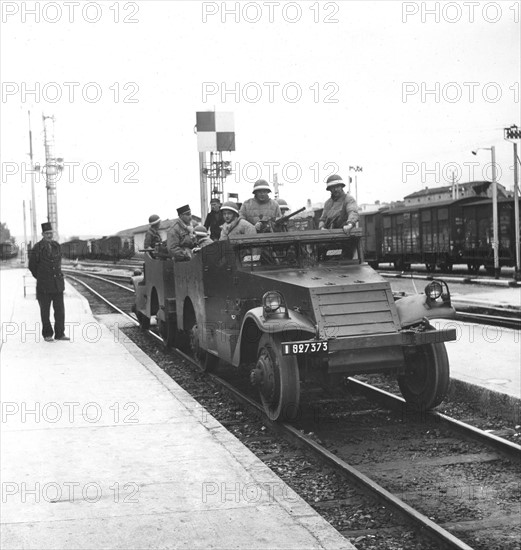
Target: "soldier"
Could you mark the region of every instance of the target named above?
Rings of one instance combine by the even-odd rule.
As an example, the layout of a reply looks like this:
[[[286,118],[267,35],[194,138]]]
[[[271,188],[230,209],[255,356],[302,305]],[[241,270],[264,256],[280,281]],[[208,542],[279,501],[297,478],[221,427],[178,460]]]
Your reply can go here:
[[[193,252],[198,252],[200,249],[213,243],[214,241],[209,237],[207,229],[202,225],[198,225],[194,228],[194,232],[197,240],[197,247],[193,249]]]
[[[162,239],[159,230],[161,220],[159,216],[154,214],[149,217],[149,222],[150,226],[145,236],[144,245],[144,249],[155,249],[155,246],[162,243]]]
[[[221,232],[221,227],[224,222],[223,216],[220,210],[221,204],[220,200],[217,198],[212,198],[210,202],[211,211],[208,214],[206,218],[204,223],[204,227],[210,232],[210,236],[214,241],[219,239]]]
[[[257,234],[254,226],[242,217],[241,217],[236,203],[229,201],[221,205],[221,209],[225,223],[222,228],[220,240],[224,240],[242,235]]]
[[[290,207],[285,199],[277,198],[276,201],[279,205],[281,212],[282,216],[284,216],[290,212]]]
[[[261,179],[255,182],[253,190],[254,198],[246,200],[242,206],[239,213],[245,220],[254,225],[257,232],[271,231],[271,227],[269,223],[265,223],[270,220],[274,220],[281,217],[281,211],[277,202],[268,196],[271,190],[267,182]]]
[[[345,184],[339,175],[332,175],[327,180],[327,185],[326,189],[331,192],[331,198],[326,201],[319,223],[319,229],[338,229],[342,228],[348,236],[352,229],[356,224],[359,218],[358,207],[355,199],[343,191]]]
[[[167,234],[167,246],[169,255],[177,261],[185,261],[189,260],[193,257],[192,250],[197,244],[192,222],[191,210],[188,204],[177,209],[179,218],[174,221]]]
[[[36,279],[36,294],[40,309],[42,328],[42,335],[47,342],[53,342],[53,332],[55,340],[71,340],[64,334],[65,318],[65,312],[63,295],[64,291],[64,279],[61,269],[61,249],[59,243],[53,240],[53,231],[51,223],[46,222],[41,224],[43,239],[37,243],[30,252],[29,263],[29,270]],[[54,333],[50,320],[50,308],[52,302],[54,312]]]

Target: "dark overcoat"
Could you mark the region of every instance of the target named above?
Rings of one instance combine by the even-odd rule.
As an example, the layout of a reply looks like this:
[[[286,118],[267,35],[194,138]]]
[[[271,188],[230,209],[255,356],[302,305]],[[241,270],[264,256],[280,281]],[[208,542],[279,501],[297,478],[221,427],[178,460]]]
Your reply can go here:
[[[43,239],[34,246],[29,255],[29,269],[37,281],[36,288],[37,294],[55,293],[64,292],[64,278],[61,269],[61,246],[55,241],[46,241]]]

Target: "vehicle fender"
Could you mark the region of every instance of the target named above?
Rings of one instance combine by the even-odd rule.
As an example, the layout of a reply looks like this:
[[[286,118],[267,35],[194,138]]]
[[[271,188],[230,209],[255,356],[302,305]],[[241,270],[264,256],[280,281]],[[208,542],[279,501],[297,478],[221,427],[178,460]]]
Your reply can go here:
[[[232,364],[236,366],[241,363],[256,359],[257,347],[261,337],[264,333],[273,334],[281,333],[283,339],[294,340],[305,340],[311,338],[316,334],[316,330],[315,326],[310,319],[302,314],[292,310],[288,310],[288,317],[272,317],[266,318],[262,307],[257,307],[248,311],[244,317],[241,326],[236,347],[234,353]]]
[[[420,323],[424,319],[433,319],[442,318],[451,319],[455,318],[456,313],[454,308],[449,303],[429,301],[428,297],[424,294],[418,294],[399,299],[395,303],[402,328],[408,326]]]

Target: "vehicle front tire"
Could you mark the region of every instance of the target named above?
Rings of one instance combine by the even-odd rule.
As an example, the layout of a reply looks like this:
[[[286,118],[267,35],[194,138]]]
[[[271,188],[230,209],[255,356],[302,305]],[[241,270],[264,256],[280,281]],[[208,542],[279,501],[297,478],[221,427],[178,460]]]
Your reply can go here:
[[[399,386],[402,394],[407,403],[420,410],[429,410],[440,404],[444,399],[448,391],[450,380],[450,371],[448,358],[444,342],[404,349],[406,364],[406,373],[397,377]]]
[[[259,343],[255,370],[258,374],[258,385],[262,403],[265,411],[271,421],[292,421],[297,417],[299,409],[300,392],[299,371],[296,357],[282,355],[280,335],[273,335],[263,334]]]

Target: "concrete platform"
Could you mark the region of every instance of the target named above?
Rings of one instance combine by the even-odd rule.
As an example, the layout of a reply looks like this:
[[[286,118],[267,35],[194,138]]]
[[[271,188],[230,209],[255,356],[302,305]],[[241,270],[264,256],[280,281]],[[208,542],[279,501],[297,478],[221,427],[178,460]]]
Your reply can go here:
[[[66,331],[72,342],[45,342],[40,334],[39,311],[32,286],[24,299],[23,269],[0,270],[2,338],[0,382],[2,403],[1,446],[2,488],[1,547],[8,549],[144,549],[173,548],[336,549],[355,548],[133,344],[125,340],[121,332],[110,330],[94,318],[86,301],[70,285],[66,285]]]

